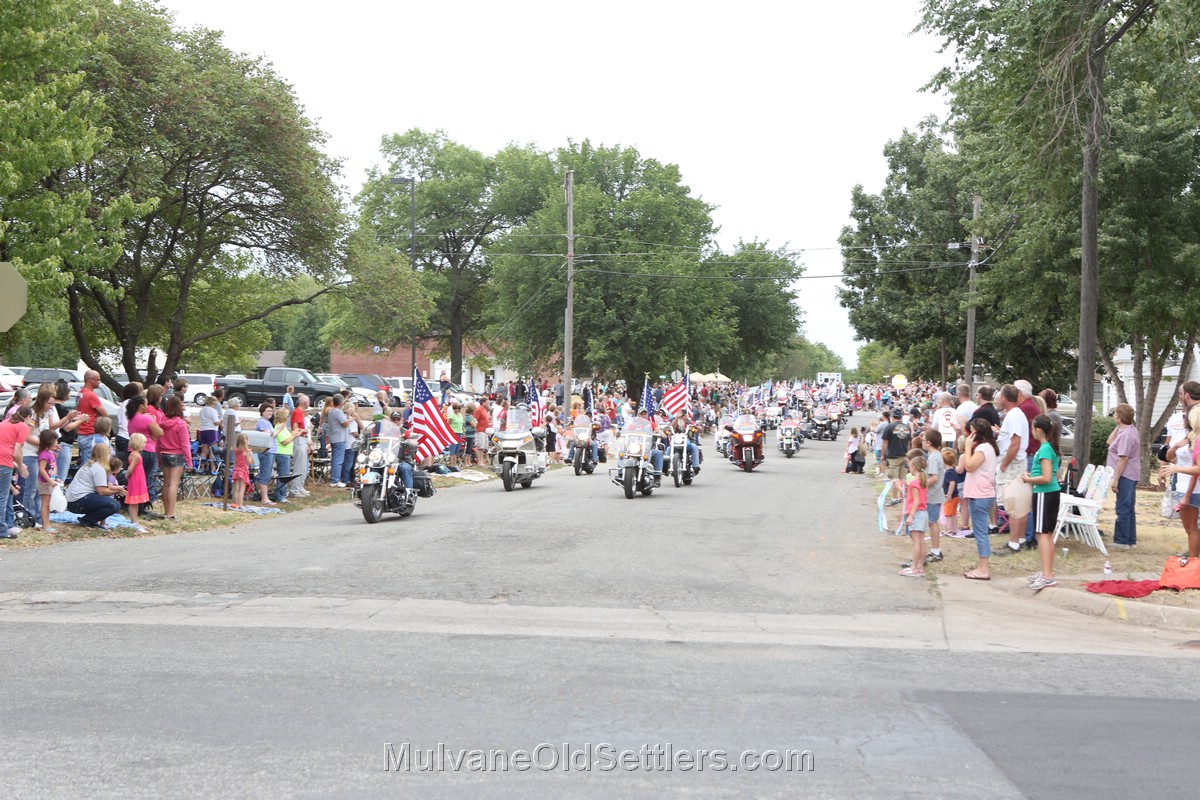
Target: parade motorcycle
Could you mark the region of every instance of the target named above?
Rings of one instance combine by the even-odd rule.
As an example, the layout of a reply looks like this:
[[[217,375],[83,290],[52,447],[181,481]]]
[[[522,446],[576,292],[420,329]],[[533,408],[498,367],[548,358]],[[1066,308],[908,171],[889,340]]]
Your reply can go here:
[[[573,423],[572,456],[571,461],[576,477],[583,473],[592,474],[598,463],[604,460],[603,452],[596,443],[600,426],[592,421],[591,417],[586,414],[578,414]],[[594,456],[593,447],[597,451]]]
[[[699,470],[699,464],[693,463],[689,441],[695,443],[699,453],[699,436],[698,429],[693,425],[689,425],[686,432],[671,430],[670,448],[667,454],[669,460],[664,465],[664,469],[669,462],[670,473],[677,489],[683,484],[690,485]]]
[[[836,432],[828,415],[826,407],[818,406],[814,412],[812,418],[812,433],[811,438],[822,440],[834,440],[836,437]]]
[[[830,422],[830,427],[833,434],[833,438],[836,438],[836,434],[841,431],[844,426],[844,421],[842,409],[840,404],[835,402],[830,402],[827,407],[827,412]]]
[[[650,455],[655,445],[655,435],[648,420],[636,417],[626,425],[622,432],[618,456],[617,467],[609,469],[614,484],[623,487],[626,498],[632,499],[638,491],[645,496],[650,496],[655,488],[655,477]]]
[[[778,450],[788,458],[792,458],[800,449],[801,439],[796,419],[791,418],[786,418],[779,429],[779,433]]]
[[[731,433],[730,452],[730,459],[738,467],[747,472],[751,471],[764,461],[763,439],[764,435],[762,429],[753,415],[743,414],[736,419],[727,429]]]
[[[729,415],[725,415],[720,418],[717,429],[715,439],[715,449],[722,457],[729,457],[729,446],[730,438],[729,427],[733,422],[733,417]]]
[[[369,439],[367,446],[360,449],[356,462],[359,482],[356,504],[360,506],[366,523],[374,524],[381,521],[385,512],[398,514],[402,518],[410,516],[414,511],[417,497],[432,497],[436,492],[428,472],[413,466],[418,446],[418,441],[387,437]],[[402,485],[401,464],[409,464],[413,473],[413,489],[407,489]]]
[[[533,430],[529,408],[521,404],[509,410],[506,427],[501,432],[489,427],[486,432],[489,436],[489,458],[492,468],[501,478],[505,492],[511,492],[518,483],[524,488],[530,488],[532,482],[546,472],[548,459],[545,450],[544,432]]]

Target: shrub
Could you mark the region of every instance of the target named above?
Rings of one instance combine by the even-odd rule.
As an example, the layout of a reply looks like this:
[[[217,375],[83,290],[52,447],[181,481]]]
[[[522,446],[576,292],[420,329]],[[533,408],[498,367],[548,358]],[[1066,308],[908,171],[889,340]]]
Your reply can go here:
[[[1116,426],[1115,420],[1107,416],[1094,416],[1092,421],[1091,440],[1089,454],[1089,462],[1098,466],[1102,466],[1106,463],[1108,448],[1107,439]]]

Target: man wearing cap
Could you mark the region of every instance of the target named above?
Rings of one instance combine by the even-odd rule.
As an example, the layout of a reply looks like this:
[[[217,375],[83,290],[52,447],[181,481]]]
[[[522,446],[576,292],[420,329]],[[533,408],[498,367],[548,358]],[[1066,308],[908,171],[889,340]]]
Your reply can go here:
[[[391,451],[400,459],[398,463],[402,486],[410,491],[413,487],[413,468],[412,464],[400,458],[402,452],[402,444],[406,437],[404,429],[404,412],[398,409],[392,411],[389,417],[381,423],[380,437],[392,440]]]
[[[657,442],[650,448],[649,455],[653,468],[655,487],[661,486],[661,479],[663,460],[663,451],[658,447]],[[645,408],[640,408],[637,414],[637,418],[644,420],[650,423],[651,428],[656,434],[659,430],[657,422],[654,418],[650,418]]]

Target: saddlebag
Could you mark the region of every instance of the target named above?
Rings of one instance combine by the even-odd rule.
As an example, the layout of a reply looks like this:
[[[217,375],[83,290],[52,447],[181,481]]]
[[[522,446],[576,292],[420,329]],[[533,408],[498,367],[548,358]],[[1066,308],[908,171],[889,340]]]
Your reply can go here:
[[[413,481],[414,489],[419,497],[426,498],[433,497],[435,490],[431,478],[428,473],[423,470],[414,470]]]

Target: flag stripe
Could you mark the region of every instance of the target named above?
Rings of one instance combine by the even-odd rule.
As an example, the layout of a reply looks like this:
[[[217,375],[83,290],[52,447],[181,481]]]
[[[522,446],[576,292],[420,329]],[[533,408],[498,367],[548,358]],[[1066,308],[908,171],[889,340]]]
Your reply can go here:
[[[545,424],[545,412],[537,386],[534,378],[531,378],[528,389],[530,410],[531,414],[531,427],[535,430],[541,427]]]
[[[437,401],[419,372],[415,372],[414,377],[412,420],[412,434],[419,439],[418,459],[422,460],[436,456],[458,440],[442,414]]]

